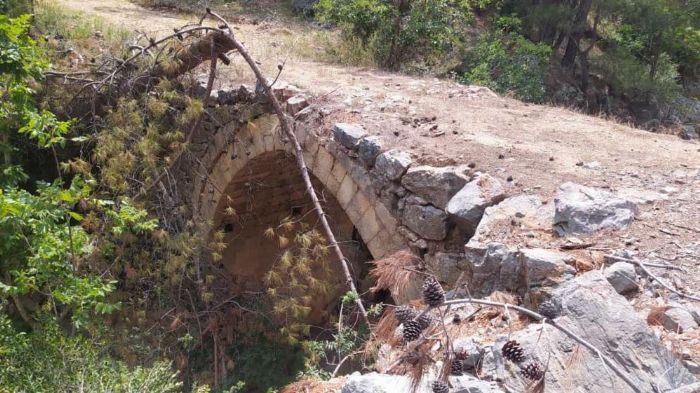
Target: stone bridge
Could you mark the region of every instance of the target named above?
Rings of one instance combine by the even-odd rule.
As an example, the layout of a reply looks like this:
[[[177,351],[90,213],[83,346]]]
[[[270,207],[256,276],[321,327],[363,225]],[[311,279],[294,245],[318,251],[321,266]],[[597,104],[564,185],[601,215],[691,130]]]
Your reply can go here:
[[[416,165],[409,154],[399,150],[384,150],[381,140],[357,124],[336,124],[330,127],[319,125],[322,113],[307,104],[306,97],[295,88],[284,85],[274,91],[286,103],[288,112],[297,119],[295,132],[303,150],[304,158],[337,238],[354,267],[360,281],[367,276],[367,261],[381,259],[399,250],[408,249],[422,257],[441,279],[448,281],[464,256],[463,244],[472,235],[485,207],[502,196],[503,191],[497,181],[487,176],[473,176],[469,166],[435,167]],[[280,253],[280,248],[262,236],[266,229],[277,227],[285,217],[297,217],[313,225],[316,218],[295,162],[293,149],[280,130],[276,116],[245,87],[235,90],[218,92],[215,105],[209,111],[212,115],[192,141],[191,154],[180,177],[186,179],[184,193],[188,195],[193,217],[206,237],[221,229],[228,245],[223,255],[223,265],[234,277],[242,288],[258,283]],[[406,301],[393,294],[398,302]]]

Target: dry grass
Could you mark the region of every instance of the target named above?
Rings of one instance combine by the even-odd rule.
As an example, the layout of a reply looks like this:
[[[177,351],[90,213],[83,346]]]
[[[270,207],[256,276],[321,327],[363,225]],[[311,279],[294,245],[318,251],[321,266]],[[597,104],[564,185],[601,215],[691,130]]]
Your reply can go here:
[[[324,381],[308,379],[304,379],[293,383],[284,387],[280,390],[280,393],[334,393],[340,391],[345,382],[345,378],[336,378],[329,381]]]
[[[423,261],[419,257],[407,250],[401,250],[390,255],[375,262],[375,266],[370,272],[376,279],[376,285],[370,289],[374,292],[382,290],[389,290],[391,293],[400,298],[402,293],[415,271],[421,267]]]

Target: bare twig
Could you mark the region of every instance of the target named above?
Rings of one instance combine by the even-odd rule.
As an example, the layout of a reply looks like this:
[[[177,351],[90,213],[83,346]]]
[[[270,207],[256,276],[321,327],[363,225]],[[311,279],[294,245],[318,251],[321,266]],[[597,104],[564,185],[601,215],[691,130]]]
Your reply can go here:
[[[646,263],[640,261],[635,259],[626,259],[624,260],[635,264],[638,266],[651,278],[656,281],[660,285],[665,288],[683,298],[695,301],[700,301],[700,297],[695,296],[686,294],[672,287],[668,284],[663,281],[656,275],[649,270]],[[606,255],[606,258],[615,259],[622,259],[611,255]],[[665,265],[659,266],[661,267],[670,268]]]
[[[346,283],[352,293],[356,294],[356,303],[368,328],[371,328],[367,313],[356,287],[346,259],[341,250],[326,217],[326,215],[320,203],[315,189],[310,178],[308,169],[303,158],[302,149],[290,124],[288,117],[283,110],[279,101],[274,95],[268,82],[259,67],[257,63],[251,56],[243,45],[235,38],[232,28],[226,20],[211,10],[207,10],[209,14],[224,24],[229,33],[225,35],[229,42],[240,54],[246,61],[265,91],[280,122],[280,126],[283,131],[292,144],[296,154],[297,165],[301,173],[309,195],[320,220],[323,230],[336,257],[340,263],[345,277]]]
[[[608,259],[626,262],[632,263],[638,265],[643,264],[648,267],[654,267],[680,271],[685,272],[683,268],[676,266],[667,264],[653,263],[645,262],[641,262],[635,259],[627,258],[611,255],[604,255]]]

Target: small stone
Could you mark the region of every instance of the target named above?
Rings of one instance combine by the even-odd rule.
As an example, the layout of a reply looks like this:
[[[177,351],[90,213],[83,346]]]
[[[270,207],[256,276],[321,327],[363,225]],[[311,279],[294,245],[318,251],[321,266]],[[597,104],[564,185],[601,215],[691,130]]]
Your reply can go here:
[[[661,321],[664,328],[669,331],[680,333],[699,327],[690,311],[680,307],[669,307],[664,313]]]
[[[293,116],[298,113],[309,105],[307,95],[299,94],[294,96],[287,100],[287,112]]]
[[[349,149],[355,149],[360,140],[368,134],[361,126],[355,124],[341,123],[336,123],[333,129],[333,137],[335,141],[339,143],[343,146]]]
[[[618,293],[625,294],[636,291],[639,287],[637,284],[637,277],[635,265],[625,262],[618,262],[613,264],[605,270],[604,274],[609,283],[613,286]]]
[[[390,180],[398,180],[404,175],[412,163],[412,159],[408,153],[393,149],[378,155],[375,161],[373,172]]]
[[[362,139],[358,144],[358,151],[360,160],[368,169],[374,166],[377,156],[381,153],[382,147],[381,141],[379,137],[375,136],[369,136]]]
[[[505,155],[503,154],[499,154],[498,157],[498,159],[504,159],[505,157]]]

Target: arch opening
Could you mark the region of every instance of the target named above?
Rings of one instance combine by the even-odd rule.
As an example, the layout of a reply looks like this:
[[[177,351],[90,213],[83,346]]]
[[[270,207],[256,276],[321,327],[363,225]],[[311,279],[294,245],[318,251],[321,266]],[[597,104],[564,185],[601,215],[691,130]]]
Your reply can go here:
[[[290,220],[302,224],[307,228],[320,228],[317,215],[306,192],[305,185],[296,165],[294,156],[284,151],[264,152],[252,159],[236,173],[224,190],[214,215],[214,228],[223,232],[223,241],[228,246],[223,250],[220,265],[231,277],[233,291],[240,293],[266,291],[265,277],[288,247],[271,236],[266,236],[266,231],[279,229],[281,224]],[[358,280],[363,280],[367,275],[372,256],[355,225],[336,199],[313,174],[311,180],[320,198],[331,227],[344,254],[349,261]],[[313,309],[308,318],[310,325],[325,324],[325,316],[338,306],[340,294],[345,292],[343,275],[334,257],[330,253],[326,258],[337,288],[324,298],[315,299]]]

